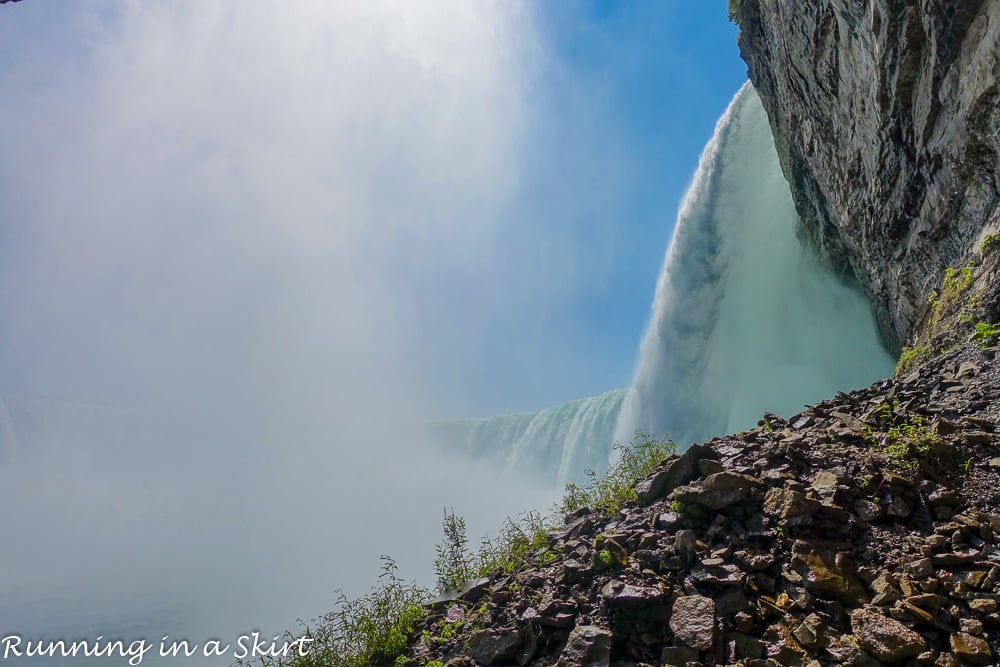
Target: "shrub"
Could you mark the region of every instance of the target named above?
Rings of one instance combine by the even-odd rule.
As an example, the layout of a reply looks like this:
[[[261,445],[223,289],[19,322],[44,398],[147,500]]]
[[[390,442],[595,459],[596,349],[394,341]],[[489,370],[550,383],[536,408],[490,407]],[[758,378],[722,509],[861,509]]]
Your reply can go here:
[[[477,575],[482,576],[500,570],[511,572],[521,566],[530,552],[545,548],[549,543],[546,534],[554,521],[547,521],[538,511],[526,511],[517,522],[508,517],[501,528],[499,535],[495,538],[484,537],[480,546],[476,567]]]
[[[970,286],[974,279],[974,264],[971,262],[960,269],[955,269],[950,267],[946,269],[943,284],[943,288],[946,295],[952,296],[956,296]]]
[[[444,541],[436,546],[436,557],[434,561],[434,565],[437,582],[437,589],[439,593],[460,589],[462,585],[473,577],[472,555],[468,548],[467,532],[464,518],[457,515],[452,511],[445,510],[442,528],[444,537]]]
[[[910,474],[916,473],[919,467],[919,459],[930,451],[930,446],[937,441],[938,436],[933,426],[926,417],[918,416],[913,416],[910,420],[893,426],[881,437],[873,437],[873,444],[876,449],[884,452],[888,455],[890,464],[902,472]]]
[[[984,321],[980,321],[975,324],[975,330],[971,339],[978,342],[983,349],[996,345],[1000,336],[1000,324],[990,324]]]
[[[309,624],[302,624],[302,635],[310,639],[305,656],[294,652],[278,657],[259,657],[252,661],[238,661],[239,665],[252,664],[261,667],[367,667],[405,662],[404,651],[417,623],[427,615],[424,606],[431,598],[430,591],[397,578],[395,561],[382,555],[383,566],[379,581],[367,594],[351,601],[341,592],[332,611]],[[469,551],[465,519],[446,508],[442,525],[444,540],[436,548],[435,568],[438,592],[454,590],[473,578],[501,570],[511,572],[524,564],[531,553],[549,547],[547,532],[559,519],[532,511],[523,513],[517,521],[507,518],[496,538],[484,537],[477,555]],[[619,457],[602,478],[588,470],[589,482],[583,486],[567,485],[567,495],[557,509],[572,511],[585,505],[610,515],[637,498],[633,487],[675,450],[675,444],[666,438],[659,442],[638,432],[631,443],[613,445]],[[556,552],[546,551],[540,556],[543,563],[554,559]],[[440,667],[440,662],[432,661],[424,667]],[[290,642],[297,638],[289,632],[284,635]]]
[[[729,0],[728,3],[727,17],[729,21],[735,24],[738,24],[738,10],[739,0]]]
[[[636,500],[635,486],[668,456],[676,451],[674,443],[666,438],[659,442],[638,431],[632,442],[612,445],[618,457],[602,477],[592,470],[587,470],[588,482],[582,485],[568,484],[564,498],[548,517],[534,511],[523,512],[518,520],[507,518],[496,537],[484,537],[477,554],[473,555],[467,547],[464,519],[445,512],[444,542],[438,545],[435,563],[439,592],[456,589],[470,579],[499,571],[511,572],[522,566],[531,553],[545,549],[550,545],[546,533],[558,524],[561,516],[586,506],[607,515],[614,514],[627,503]],[[547,552],[540,556],[545,563]]]
[[[585,506],[590,507],[606,515],[616,514],[624,505],[637,499],[634,486],[647,476],[667,457],[676,452],[676,445],[666,437],[659,441],[638,431],[630,443],[615,443],[613,447],[618,457],[601,478],[592,470],[587,470],[586,474],[589,479],[584,485],[568,484],[564,498],[560,508],[563,513],[569,513]]]
[[[918,365],[928,356],[929,348],[925,346],[915,346],[913,347],[904,347],[896,366],[894,375],[899,376]]]
[[[395,561],[383,554],[383,568],[378,582],[369,593],[353,600],[340,593],[333,610],[313,622],[311,626],[304,623],[302,635],[312,640],[305,645],[306,656],[292,650],[288,655],[275,657],[257,657],[252,663],[238,660],[238,664],[256,664],[262,667],[370,667],[377,664],[390,664],[402,655],[416,622],[426,614],[423,606],[430,598],[429,592],[413,583],[406,583],[397,577]],[[286,639],[294,639],[291,633],[286,633]]]
[[[985,255],[1000,247],[1000,234],[986,234],[980,248],[981,253]]]

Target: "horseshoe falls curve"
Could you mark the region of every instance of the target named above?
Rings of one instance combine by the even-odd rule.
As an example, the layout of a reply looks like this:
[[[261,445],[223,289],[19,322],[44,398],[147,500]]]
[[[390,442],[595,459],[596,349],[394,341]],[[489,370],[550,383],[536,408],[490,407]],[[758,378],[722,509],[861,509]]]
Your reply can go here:
[[[581,478],[585,468],[606,468],[613,440],[628,440],[637,428],[652,435],[668,434],[682,447],[754,425],[765,410],[787,416],[840,390],[855,389],[892,373],[894,359],[881,347],[868,303],[860,293],[831,274],[797,236],[798,218],[780,167],[767,117],[753,88],[747,83],[735,96],[708,143],[681,206],[655,293],[651,321],[642,340],[632,386],[534,413],[438,423],[431,427],[439,443],[470,456],[496,460],[513,472],[560,484]]]

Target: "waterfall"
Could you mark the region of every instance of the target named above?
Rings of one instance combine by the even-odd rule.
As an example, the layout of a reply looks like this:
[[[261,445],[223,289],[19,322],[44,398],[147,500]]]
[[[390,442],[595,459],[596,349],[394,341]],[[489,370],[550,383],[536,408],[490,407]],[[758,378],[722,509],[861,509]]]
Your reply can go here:
[[[831,274],[796,235],[799,220],[780,167],[767,117],[753,88],[747,83],[734,97],[702,155],[692,183],[682,203],[655,294],[652,318],[641,345],[635,376],[619,414],[616,436],[627,437],[636,428],[661,436],[666,431],[682,446],[752,426],[765,410],[784,415],[795,413],[804,405],[864,385],[892,373],[893,359],[881,346],[868,302],[860,293]]]

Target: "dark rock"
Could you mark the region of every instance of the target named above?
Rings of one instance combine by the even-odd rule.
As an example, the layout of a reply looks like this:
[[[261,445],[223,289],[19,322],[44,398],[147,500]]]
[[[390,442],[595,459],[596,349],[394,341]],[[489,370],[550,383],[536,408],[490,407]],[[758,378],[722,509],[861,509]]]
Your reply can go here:
[[[802,577],[806,589],[821,594],[831,594],[844,601],[856,605],[863,604],[869,600],[863,585],[857,576],[854,566],[844,554],[835,554],[828,550],[798,539],[793,546],[792,566]]]
[[[660,603],[665,599],[665,594],[660,588],[648,586],[636,586],[612,580],[601,589],[601,594],[608,603],[621,607],[633,609],[649,606]]]
[[[752,488],[761,483],[757,479],[730,471],[726,471],[711,475],[702,481],[679,487],[673,491],[671,498],[686,504],[690,503],[697,504],[712,510],[720,510],[745,499],[749,496]]]
[[[677,639],[689,647],[701,651],[708,651],[712,646],[715,635],[715,602],[710,598],[699,595],[678,597],[674,602],[670,620],[670,627]]]
[[[774,488],[769,490],[765,496],[763,508],[766,513],[784,520],[797,519],[811,516],[819,510],[821,505],[818,501],[808,498],[802,493],[785,489],[778,489]]]
[[[595,626],[576,626],[570,634],[556,664],[556,667],[609,667],[611,659],[611,647],[613,635],[609,630]]]
[[[636,486],[638,501],[641,505],[646,505],[667,494],[677,487],[694,479],[697,474],[697,464],[699,460],[716,458],[715,452],[709,447],[705,445],[693,445],[678,457],[669,461],[659,470]]]
[[[860,646],[880,660],[887,662],[896,662],[905,658],[918,655],[926,648],[926,642],[921,636],[901,623],[869,608],[861,608],[851,612],[851,626]]]
[[[589,534],[593,528],[593,520],[588,516],[580,516],[558,529],[549,532],[547,536],[550,542],[561,542],[570,539],[577,538],[585,534]]]
[[[950,644],[952,651],[958,659],[967,663],[977,665],[989,665],[993,663],[993,654],[987,642],[982,638],[963,632],[950,635]]]
[[[698,651],[687,647],[668,647],[663,650],[659,661],[666,666],[683,666],[689,663],[698,663],[700,657]]]
[[[515,629],[505,630],[483,630],[476,633],[467,639],[462,652],[483,665],[492,665],[509,661],[517,655],[523,643],[523,635],[521,630]]]

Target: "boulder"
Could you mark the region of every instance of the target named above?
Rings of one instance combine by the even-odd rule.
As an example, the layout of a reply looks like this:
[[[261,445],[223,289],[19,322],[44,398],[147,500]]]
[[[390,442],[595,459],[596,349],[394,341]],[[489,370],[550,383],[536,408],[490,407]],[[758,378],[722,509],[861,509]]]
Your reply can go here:
[[[679,456],[669,461],[659,470],[635,486],[639,505],[647,505],[657,499],[666,495],[677,487],[695,479],[698,473],[697,463],[702,459],[714,459],[717,455],[711,448],[705,445],[693,445]]]
[[[691,503],[703,506],[711,510],[720,510],[748,498],[752,488],[762,483],[752,477],[729,471],[724,471],[712,475],[701,481],[677,488],[672,492],[672,498],[682,503]]]
[[[896,620],[887,617],[872,608],[861,608],[851,612],[851,625],[853,633],[861,647],[883,662],[897,662],[906,658],[917,655],[925,650],[926,642],[920,635]]]
[[[597,626],[585,625],[583,626],[576,626],[570,634],[557,662],[555,667],[609,667],[611,660],[611,647],[613,635],[609,630]]]
[[[699,651],[708,651],[712,646],[715,635],[715,602],[710,598],[700,595],[680,596],[674,603],[669,624],[677,639],[687,646]]]

